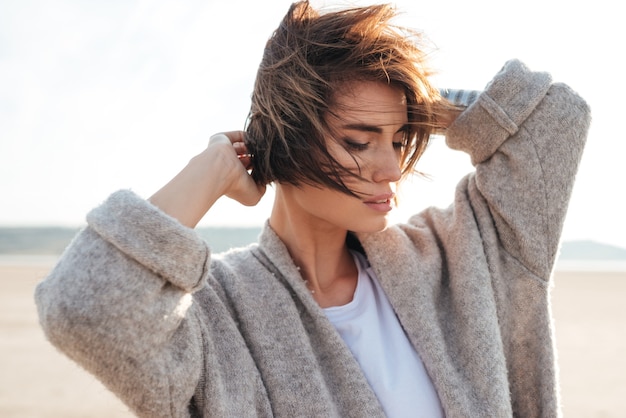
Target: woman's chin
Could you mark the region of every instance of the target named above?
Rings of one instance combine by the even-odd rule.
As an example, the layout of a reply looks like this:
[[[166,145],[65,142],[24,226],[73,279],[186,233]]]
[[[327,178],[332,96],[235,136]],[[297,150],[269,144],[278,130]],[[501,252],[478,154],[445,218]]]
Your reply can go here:
[[[391,219],[387,216],[383,218],[374,222],[366,223],[359,224],[355,229],[351,229],[352,232],[359,233],[374,233],[381,232],[387,229],[391,224]]]

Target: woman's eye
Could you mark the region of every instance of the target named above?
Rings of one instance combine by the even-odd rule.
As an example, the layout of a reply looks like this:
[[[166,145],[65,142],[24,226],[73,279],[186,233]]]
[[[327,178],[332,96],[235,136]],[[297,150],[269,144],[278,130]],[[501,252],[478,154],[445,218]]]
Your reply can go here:
[[[403,150],[407,145],[409,141],[408,135],[409,136],[408,130],[404,130],[404,131],[398,133],[398,136],[396,137],[396,141],[393,142],[393,147],[397,150]]]
[[[370,142],[366,143],[361,143],[349,140],[344,140],[345,145],[348,150],[353,151],[363,151],[367,149]]]

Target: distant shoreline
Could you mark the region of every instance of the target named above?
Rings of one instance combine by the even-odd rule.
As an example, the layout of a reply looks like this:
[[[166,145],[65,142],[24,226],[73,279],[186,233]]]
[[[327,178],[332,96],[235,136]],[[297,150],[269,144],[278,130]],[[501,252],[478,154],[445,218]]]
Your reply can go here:
[[[569,259],[565,260],[560,260],[556,262],[555,270],[561,272],[626,272],[626,260],[574,260]]]
[[[0,266],[23,266],[27,267],[32,266],[43,266],[41,267],[50,266],[50,267],[54,266],[60,257],[60,255],[34,255],[28,254],[24,255],[4,254],[0,254]]]
[[[556,261],[555,271],[562,272],[626,272],[626,260],[575,260],[568,259]],[[54,266],[60,257],[60,255],[36,255],[26,254],[22,255],[6,254],[0,254],[0,266],[4,267],[9,266],[38,267]]]

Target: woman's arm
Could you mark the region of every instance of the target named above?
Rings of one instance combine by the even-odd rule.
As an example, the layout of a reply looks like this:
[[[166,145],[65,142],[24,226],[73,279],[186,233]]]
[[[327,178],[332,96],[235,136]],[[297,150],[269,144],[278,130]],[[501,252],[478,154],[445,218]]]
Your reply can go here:
[[[466,191],[482,231],[486,232],[496,226],[498,246],[539,277],[546,280],[550,274],[555,258],[573,184],[590,123],[590,111],[583,99],[567,86],[553,82],[547,73],[533,72],[518,61],[509,61],[469,108],[458,117],[446,132],[449,147],[467,152],[476,168],[475,174],[469,178]]]
[[[90,212],[87,218],[88,225],[74,239],[48,277],[37,286],[35,296],[40,323],[48,340],[65,354],[95,376],[130,407],[138,416],[182,416],[199,380],[203,362],[203,345],[197,307],[193,305],[192,293],[202,287],[207,279],[209,253],[205,244],[196,234],[130,191],[118,191],[100,206]]]
[[[255,183],[247,171],[251,163],[251,158],[247,153],[243,140],[243,132],[238,131],[219,134],[212,136],[208,147],[203,152],[191,159],[187,166],[175,177],[148,200],[156,206],[171,216],[179,220],[183,225],[193,228],[220,197],[225,195],[234,199],[247,206],[255,205],[261,198],[265,190],[264,186],[260,186]]]
[[[129,191],[118,191],[87,215],[87,227],[77,235],[47,278],[37,286],[35,297],[41,325],[48,339],[69,357],[95,375],[139,416],[184,416],[201,376],[207,353],[204,346],[212,328],[217,327],[233,339],[240,338],[234,321],[229,317],[221,299],[219,287],[209,275],[210,250],[191,228],[221,195],[227,195],[247,204],[254,204],[262,195],[263,189],[252,182],[245,167],[251,162],[240,142],[240,132],[215,135],[206,150],[192,159],[185,169],[151,198],[153,204]],[[204,294],[214,310],[225,313],[207,323],[194,302],[193,293],[203,288],[208,281],[213,289]]]

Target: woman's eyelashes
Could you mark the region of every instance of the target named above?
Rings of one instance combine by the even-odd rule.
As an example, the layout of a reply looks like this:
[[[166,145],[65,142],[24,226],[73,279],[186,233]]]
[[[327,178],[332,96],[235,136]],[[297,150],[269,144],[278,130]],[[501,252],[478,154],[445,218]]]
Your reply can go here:
[[[353,137],[344,137],[342,140],[344,146],[348,151],[355,152],[364,151],[368,149],[373,142],[379,141],[381,140],[377,138],[373,139],[369,138],[354,139]],[[395,134],[393,141],[391,144],[395,150],[401,151],[406,147],[408,140],[408,132],[406,129],[402,129]],[[378,143],[378,145],[382,145],[382,143]]]
[[[396,137],[393,143],[394,148],[399,152],[405,152],[410,145],[411,140],[410,137],[410,133],[408,128],[406,128],[398,132]]]
[[[366,151],[369,145],[369,141],[367,142],[358,142],[349,138],[344,138],[343,142],[346,149],[350,151]]]
[[[363,151],[367,150],[371,143],[369,142],[362,143],[350,140],[344,140],[344,145],[347,150],[352,152],[356,152]],[[393,149],[400,151],[404,149],[407,142],[403,140],[401,141],[396,141],[392,142]]]

